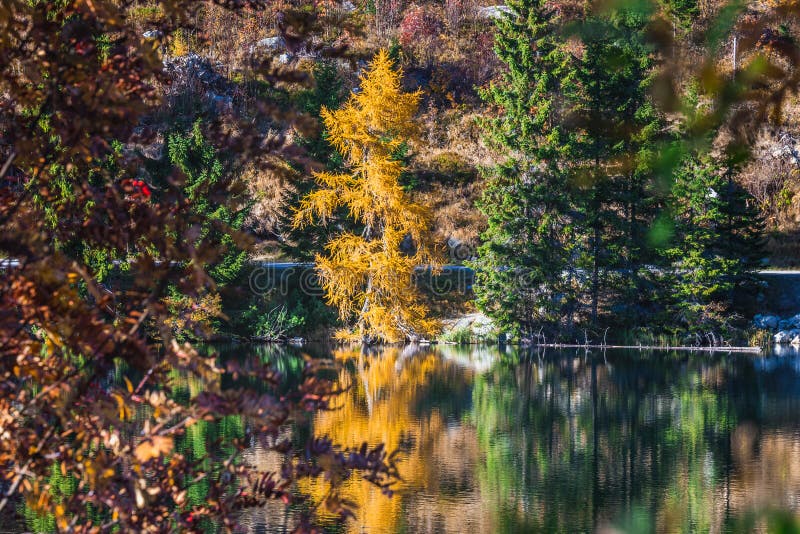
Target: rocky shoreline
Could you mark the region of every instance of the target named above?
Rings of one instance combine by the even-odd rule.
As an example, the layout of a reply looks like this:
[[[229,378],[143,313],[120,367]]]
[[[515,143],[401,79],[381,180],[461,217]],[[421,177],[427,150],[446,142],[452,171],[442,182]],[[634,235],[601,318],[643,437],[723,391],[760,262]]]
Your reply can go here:
[[[787,318],[782,318],[776,315],[768,315],[756,314],[753,320],[754,326],[760,329],[768,330],[774,333],[773,340],[776,345],[789,345],[800,346],[800,314],[795,315]]]

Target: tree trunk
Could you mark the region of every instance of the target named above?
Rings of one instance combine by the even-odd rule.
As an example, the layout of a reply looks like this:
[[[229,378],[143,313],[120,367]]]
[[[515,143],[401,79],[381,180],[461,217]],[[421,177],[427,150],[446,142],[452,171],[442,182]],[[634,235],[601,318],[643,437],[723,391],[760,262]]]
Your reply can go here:
[[[593,205],[593,226],[592,253],[593,259],[591,289],[591,323],[597,324],[599,291],[599,263],[600,241],[599,207],[597,186],[595,186]]]
[[[595,224],[594,233],[593,269],[592,274],[591,305],[592,309],[591,314],[591,320],[593,324],[597,324],[599,291],[599,265],[598,261],[599,245],[599,228],[597,224]]]
[[[372,286],[372,278],[371,275],[367,282],[367,286],[365,292],[366,296],[360,313],[358,326],[361,339],[363,344],[367,345],[371,344],[372,340],[365,333],[365,328],[364,319],[365,315],[369,309],[370,301],[370,294]]]

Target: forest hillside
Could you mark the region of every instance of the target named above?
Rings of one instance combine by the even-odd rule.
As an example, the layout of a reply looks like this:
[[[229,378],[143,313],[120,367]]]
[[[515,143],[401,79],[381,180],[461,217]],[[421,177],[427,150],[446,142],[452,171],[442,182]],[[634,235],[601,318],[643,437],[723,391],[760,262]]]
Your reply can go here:
[[[483,169],[492,165],[500,155],[487,144],[480,123],[498,111],[484,102],[479,94],[505,69],[494,50],[496,20],[510,10],[507,6],[479,0],[408,1],[402,0],[327,1],[277,1],[242,15],[211,7],[199,12],[191,30],[184,30],[160,44],[168,71],[173,73],[176,96],[168,113],[205,103],[208,113],[244,113],[267,90],[285,109],[317,116],[321,105],[335,106],[358,85],[358,76],[366,63],[380,48],[386,48],[402,69],[404,88],[423,91],[418,113],[419,135],[405,155],[409,166],[403,182],[413,194],[433,207],[436,239],[452,248],[457,258],[478,245],[487,221],[475,206],[483,188]],[[795,196],[800,194],[797,116],[800,109],[792,97],[785,106],[782,125],[765,125],[756,133],[752,158],[736,175],[736,180],[755,198],[766,222],[765,264],[777,268],[797,266],[800,239],[800,214]],[[309,174],[300,172],[291,178],[265,175],[250,168],[244,177],[257,204],[247,224],[263,238],[263,258],[299,258],[309,252],[291,249],[298,239],[288,229],[283,216],[293,197],[308,186]],[[671,52],[688,69],[704,57],[707,29],[718,19],[723,3],[690,1],[660,2],[663,15],[672,22],[676,47]],[[302,71],[313,79],[313,89],[287,85],[265,88],[239,77],[249,63],[269,61]],[[261,126],[279,134],[289,135],[308,148],[309,163],[319,166],[330,165],[331,150],[316,138],[304,138],[288,122]],[[142,2],[134,11],[141,34],[158,40],[157,33],[149,30],[157,25],[161,12],[160,2]],[[731,70],[737,61],[733,35],[722,42],[716,52],[721,70]],[[548,2],[549,6],[565,19],[580,17],[584,9],[579,2]],[[772,30],[788,37],[797,29],[783,23]],[[166,127],[155,116],[148,126],[155,129]],[[768,6],[751,5],[745,17]],[[157,152],[163,141],[143,148]],[[183,83],[196,93],[187,95]]]

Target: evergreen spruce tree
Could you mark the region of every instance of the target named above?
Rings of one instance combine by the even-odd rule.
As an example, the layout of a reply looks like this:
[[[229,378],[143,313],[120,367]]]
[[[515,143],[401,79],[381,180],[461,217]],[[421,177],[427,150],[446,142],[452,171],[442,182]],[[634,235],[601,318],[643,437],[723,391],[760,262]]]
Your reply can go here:
[[[205,339],[222,328],[227,319],[223,309],[238,313],[242,298],[235,281],[242,275],[248,256],[240,231],[249,212],[249,207],[222,156],[203,133],[201,120],[196,120],[188,131],[182,128],[169,134],[166,140],[166,152],[160,160],[149,160],[144,170],[154,186],[153,198],[163,206],[171,204],[173,210],[188,218],[186,227],[191,229],[184,235],[171,235],[174,240],[191,240],[197,251],[211,248],[220,253],[210,262],[201,253],[191,260],[201,264],[215,284],[215,288],[198,292],[186,291],[186,281],[182,279],[171,280],[167,288],[168,296],[164,301],[175,314],[176,319],[166,322],[178,339]],[[178,182],[174,173],[177,168],[181,172],[183,181]],[[145,184],[139,190],[150,196],[149,186]],[[190,320],[177,319],[185,312]]]
[[[228,196],[238,194],[233,187],[214,146],[205,139],[201,130],[201,121],[196,121],[189,135],[181,133],[171,134],[167,140],[167,147],[169,163],[183,172],[186,180],[182,187],[183,193],[190,203],[192,212],[200,222],[200,231],[197,239],[218,243],[217,247],[225,251],[218,262],[211,266],[209,273],[218,285],[223,286],[236,279],[239,275],[247,259],[247,252],[237,244],[234,236],[242,227],[248,212],[243,202],[241,209],[235,209],[229,201],[223,202],[219,195],[224,194]]]
[[[745,299],[750,303],[755,302],[755,294],[761,282],[757,274],[764,251],[765,220],[755,198],[735,180],[737,166],[728,164],[725,171],[725,181],[721,188],[722,208],[724,219],[720,227],[720,239],[717,244],[717,248],[721,254],[737,260],[736,268],[725,275],[732,287],[726,299],[734,308],[739,309],[737,296],[749,295],[754,298]]]
[[[673,265],[674,289],[672,309],[682,328],[692,331],[708,331],[719,327],[727,320],[734,305],[734,296],[757,282],[755,274],[761,243],[762,222],[750,196],[734,182],[732,167],[709,157],[688,157],[675,175],[672,191],[671,207],[676,225],[676,234],[672,246],[667,251]]]
[[[652,194],[650,160],[661,121],[647,97],[653,56],[643,36],[649,13],[615,10],[589,16],[579,30],[580,52],[568,51],[570,37],[541,0],[517,0],[509,4],[516,14],[499,21],[496,52],[508,68],[504,78],[483,95],[500,110],[500,116],[489,124],[490,138],[512,156],[491,171],[481,206],[489,221],[476,266],[476,290],[478,306],[505,326],[520,325],[524,333],[533,334],[543,325],[556,330],[569,329],[575,319],[589,319],[592,324],[598,324],[601,306],[629,316],[645,294],[643,281],[653,274],[643,266],[653,258],[644,241],[658,203]]]
[[[572,95],[574,134],[563,152],[572,162],[572,177],[579,192],[576,199],[582,218],[580,229],[584,240],[578,264],[585,277],[585,301],[590,324],[597,325],[601,306],[613,312],[614,320],[629,324],[637,319],[643,298],[648,296],[645,280],[653,276],[652,269],[643,267],[653,259],[644,240],[659,200],[653,194],[652,171],[649,167],[661,121],[647,95],[652,69],[652,51],[643,34],[650,14],[633,9],[605,11],[589,17],[581,27],[580,34],[584,49],[582,57],[575,67],[578,90]]]
[[[490,141],[509,155],[507,160],[488,172],[487,186],[479,206],[488,218],[488,226],[474,266],[476,271],[476,299],[478,306],[504,328],[520,330],[523,335],[532,335],[543,325],[550,332],[559,330],[565,320],[570,322],[575,305],[569,269],[574,247],[568,186],[558,153],[568,137],[563,120],[567,102],[564,97],[573,81],[568,66],[569,60],[560,41],[557,22],[543,0],[511,0],[508,4],[514,14],[498,21],[495,51],[507,67],[504,77],[482,94],[484,100],[500,109],[499,116],[487,124]]]
[[[337,109],[345,99],[344,82],[337,69],[336,63],[331,60],[321,60],[315,64],[312,70],[314,81],[314,88],[300,92],[297,97],[297,105],[300,110],[320,122],[320,129],[318,134],[300,138],[299,144],[305,148],[311,157],[320,162],[325,162],[330,170],[338,170],[342,164],[342,158],[332,147],[328,139],[328,134],[322,123],[321,113],[323,109]]]

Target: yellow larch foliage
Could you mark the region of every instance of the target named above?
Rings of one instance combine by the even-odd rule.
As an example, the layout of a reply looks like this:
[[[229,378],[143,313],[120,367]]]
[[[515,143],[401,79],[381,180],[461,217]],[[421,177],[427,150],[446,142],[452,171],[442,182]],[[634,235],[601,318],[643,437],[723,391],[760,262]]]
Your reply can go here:
[[[332,144],[344,157],[350,173],[318,173],[314,175],[319,188],[304,198],[295,214],[294,226],[301,227],[320,219],[323,224],[340,208],[346,208],[352,218],[364,228],[360,234],[343,232],[326,244],[326,254],[317,256],[316,263],[328,303],[336,307],[342,320],[351,327],[337,333],[340,339],[363,341],[385,340],[389,342],[434,335],[438,329],[438,322],[427,317],[429,312],[412,280],[416,266],[436,267],[428,236],[430,216],[427,209],[411,200],[398,182],[404,167],[397,157],[398,150],[415,134],[414,115],[418,108],[420,92],[404,93],[401,88],[401,74],[394,67],[386,51],[382,50],[376,56],[361,77],[361,86],[340,110],[322,109],[322,116]],[[409,238],[413,252],[402,251],[401,246]]]

